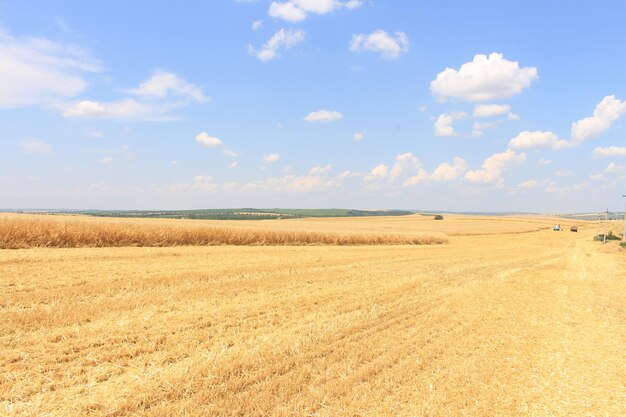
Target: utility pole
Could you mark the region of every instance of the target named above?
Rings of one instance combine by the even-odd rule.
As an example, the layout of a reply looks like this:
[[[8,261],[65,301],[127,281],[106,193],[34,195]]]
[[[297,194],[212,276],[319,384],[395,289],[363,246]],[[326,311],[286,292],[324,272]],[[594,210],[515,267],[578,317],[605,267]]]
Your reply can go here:
[[[607,230],[608,216],[608,212],[609,214],[608,208],[607,208],[605,216],[604,229],[604,234],[603,243],[606,244],[607,234]]]
[[[623,242],[626,242],[626,208],[625,206],[624,217],[624,230],[623,239],[622,237]],[[626,198],[626,195],[622,195],[623,198]]]

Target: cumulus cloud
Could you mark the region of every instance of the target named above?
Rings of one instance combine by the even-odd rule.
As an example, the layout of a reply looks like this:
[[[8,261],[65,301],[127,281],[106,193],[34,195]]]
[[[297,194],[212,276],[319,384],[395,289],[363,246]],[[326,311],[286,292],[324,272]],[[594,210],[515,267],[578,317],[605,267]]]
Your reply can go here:
[[[332,165],[328,164],[326,165],[313,167],[309,172],[310,175],[322,175],[326,174],[332,169]]]
[[[218,147],[223,145],[223,142],[218,138],[213,136],[209,136],[207,132],[202,132],[198,134],[197,134],[195,138],[196,141],[200,144],[206,147]]]
[[[315,111],[310,113],[304,117],[304,120],[308,122],[315,122],[326,123],[339,120],[343,118],[343,114],[337,111],[325,110]]]
[[[478,104],[474,106],[473,117],[491,117],[506,114],[510,114],[511,109],[511,105],[501,104]]]
[[[363,51],[369,51],[381,53],[385,59],[398,59],[402,54],[407,52],[409,47],[409,41],[407,35],[402,32],[396,32],[393,36],[382,30],[378,30],[368,34],[357,34],[352,36],[352,38],[349,49],[354,52]]]
[[[19,146],[22,151],[26,153],[31,153],[47,155],[51,155],[54,153],[51,145],[43,141],[35,140],[26,140],[19,142]]]
[[[407,153],[401,154],[396,157],[396,161],[392,169],[389,174],[389,181],[394,181],[398,179],[402,176],[409,172],[417,170],[421,168],[421,163],[412,153],[408,152]]]
[[[271,61],[278,57],[280,50],[286,50],[300,43],[304,40],[305,34],[304,30],[284,29],[280,29],[258,50],[249,45],[249,53],[255,56],[263,62]]]
[[[363,140],[364,136],[365,135],[361,132],[356,132],[353,136],[353,140],[356,142]]]
[[[62,101],[73,98],[85,90],[88,84],[85,77],[101,70],[100,64],[90,58],[83,50],[75,46],[56,43],[43,38],[16,38],[9,35],[0,28],[0,79],[2,83],[0,90],[0,109],[9,109],[36,105],[53,106]]]
[[[568,141],[559,139],[556,134],[550,131],[523,131],[517,135],[517,136],[510,140],[509,145],[510,149],[517,150],[548,149],[561,149],[570,146]]]
[[[306,12],[291,2],[272,2],[269,9],[268,14],[272,17],[282,19],[291,22],[298,22],[304,20],[306,17]]]
[[[440,163],[430,175],[424,168],[418,167],[417,174],[406,179],[403,183],[404,188],[432,182],[450,182],[461,178],[466,171],[468,166],[467,161],[459,157],[454,157],[451,164],[446,162]]]
[[[612,125],[616,121],[623,115],[626,114],[626,101],[621,101],[613,95],[605,97],[595,108],[592,116],[583,119],[573,123],[571,129],[571,136],[572,140],[575,144],[579,144],[595,136],[597,136],[607,131]]]
[[[111,157],[104,157],[100,159],[100,162],[104,164],[109,164],[113,163],[113,158]]]
[[[456,180],[464,174],[468,167],[467,161],[459,157],[454,157],[452,164],[445,162],[440,164],[433,172],[429,177],[434,181],[438,181],[447,182]]]
[[[387,166],[383,164],[380,164],[372,169],[366,176],[365,174],[364,180],[369,182],[372,181],[378,181],[386,179],[389,174],[389,170]]]
[[[453,126],[453,121],[465,118],[467,114],[464,112],[455,112],[451,113],[444,113],[439,116],[435,122],[434,126],[435,134],[437,137],[455,136],[456,132]]]
[[[312,192],[318,192],[337,187],[342,184],[338,180],[318,175],[306,175],[300,176],[290,175],[286,175],[282,177],[275,177],[249,182],[241,188],[245,191],[264,191],[287,192],[301,193]]]
[[[258,30],[262,27],[263,23],[263,21],[261,20],[257,20],[253,22],[251,27],[253,31],[257,31]]]
[[[593,152],[593,156],[596,158],[607,157],[622,156],[626,156],[626,147],[621,147],[611,146],[606,148],[602,147],[596,147]]]
[[[308,13],[321,15],[333,12],[333,11],[344,7],[351,10],[358,8],[362,5],[362,0],[351,0],[344,2],[337,0],[287,0],[289,1],[279,2],[275,1],[270,4],[268,14],[272,17],[292,22],[299,22],[306,19]]]
[[[408,187],[415,186],[421,183],[423,183],[429,180],[429,176],[427,172],[423,169],[420,169],[417,175],[408,178],[402,183],[403,187]]]
[[[455,130],[452,124],[453,123],[453,119],[451,115],[444,113],[439,116],[434,124],[435,134],[437,137],[453,136],[456,134]]]
[[[626,167],[622,166],[620,166],[614,163],[610,163],[607,167],[604,172],[608,174],[622,174],[626,173]]]
[[[269,153],[271,154],[267,154],[263,155],[263,161],[267,164],[271,164],[277,162],[279,159],[279,154],[277,153]]]
[[[465,175],[465,179],[471,182],[480,183],[491,183],[502,182],[502,177],[501,176],[504,170],[509,166],[516,163],[520,163],[526,160],[526,155],[523,153],[518,153],[513,150],[509,149],[506,152],[496,153],[484,160],[484,161],[479,170],[468,171]]]
[[[70,118],[96,118],[120,120],[155,121],[179,120],[178,116],[170,115],[173,110],[195,103],[204,103],[209,100],[203,93],[201,88],[190,83],[172,73],[160,71],[155,74],[136,88],[129,89],[128,93],[136,96],[108,102],[102,102],[91,100],[83,100],[66,106],[63,111],[63,116]]]
[[[337,178],[341,180],[357,177],[363,176],[361,173],[349,171],[350,170],[346,170],[339,174]]]
[[[538,78],[536,67],[520,67],[518,62],[506,60],[501,53],[492,53],[488,56],[480,54],[474,56],[473,60],[462,65],[459,70],[448,68],[438,74],[435,80],[431,81],[430,90],[435,96],[443,100],[450,98],[474,102],[508,98],[520,93]]]

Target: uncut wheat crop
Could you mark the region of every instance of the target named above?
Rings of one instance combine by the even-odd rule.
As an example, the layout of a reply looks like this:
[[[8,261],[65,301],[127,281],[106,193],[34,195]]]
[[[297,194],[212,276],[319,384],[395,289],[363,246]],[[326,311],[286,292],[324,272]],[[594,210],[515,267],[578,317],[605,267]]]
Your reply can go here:
[[[442,233],[415,232],[411,234],[387,233],[361,233],[353,231],[336,231],[328,230],[318,231],[314,228],[277,229],[268,223],[264,223],[265,228],[253,228],[233,227],[227,223],[210,221],[196,221],[149,219],[112,219],[81,216],[0,214],[0,248],[9,249],[37,247],[58,247],[63,248],[82,247],[147,246],[157,247],[180,246],[233,245],[352,245],[439,244],[447,242],[447,237]]]

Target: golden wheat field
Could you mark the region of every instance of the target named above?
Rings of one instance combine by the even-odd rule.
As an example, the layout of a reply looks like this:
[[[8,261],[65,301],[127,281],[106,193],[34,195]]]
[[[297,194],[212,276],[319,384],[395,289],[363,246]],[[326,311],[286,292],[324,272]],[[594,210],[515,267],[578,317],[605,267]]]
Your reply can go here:
[[[592,241],[596,225],[576,220],[580,233],[554,232],[547,228],[557,223],[568,227],[575,222],[547,217],[493,217],[447,216],[441,223],[424,216],[381,218],[274,220],[251,222],[226,222],[163,220],[119,220],[6,215],[0,218],[0,241],[5,249],[0,249],[0,416],[611,416],[626,415],[626,252],[614,242],[605,245]]]

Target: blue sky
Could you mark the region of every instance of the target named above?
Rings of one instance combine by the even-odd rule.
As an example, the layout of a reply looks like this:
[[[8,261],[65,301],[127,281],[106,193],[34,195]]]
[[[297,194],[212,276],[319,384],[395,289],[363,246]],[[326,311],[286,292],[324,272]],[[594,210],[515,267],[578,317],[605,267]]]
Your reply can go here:
[[[253,1],[218,0],[209,2],[168,2],[0,1],[0,208],[33,208],[173,209],[233,207],[324,207],[434,209],[464,211],[582,212],[621,208],[626,187],[626,26],[624,1],[573,2],[411,1],[307,0]]]

